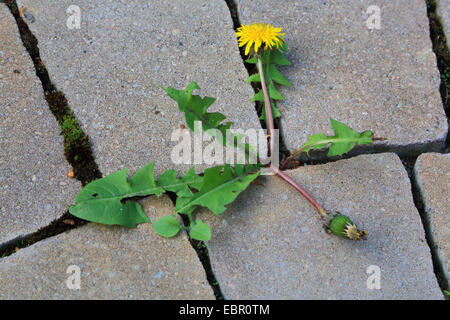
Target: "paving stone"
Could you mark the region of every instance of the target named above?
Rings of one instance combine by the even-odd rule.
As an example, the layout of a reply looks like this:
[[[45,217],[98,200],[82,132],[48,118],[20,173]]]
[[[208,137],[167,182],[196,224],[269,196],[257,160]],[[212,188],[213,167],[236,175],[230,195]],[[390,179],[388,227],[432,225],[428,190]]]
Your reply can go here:
[[[70,0],[51,2],[28,0],[20,0],[18,5],[23,5],[36,22],[27,21],[32,31],[39,41],[40,54],[56,87],[66,94],[69,104],[93,143],[95,158],[103,174],[108,174],[127,166],[133,173],[150,161],[155,160],[155,172],[160,173],[165,169],[174,168],[183,173],[192,165],[176,165],[171,161],[170,154],[177,142],[171,142],[171,132],[184,123],[184,115],[179,112],[177,104],[168,97],[159,86],[184,89],[190,81],[196,81],[202,89],[200,94],[219,98],[210,110],[222,112],[235,123],[234,128],[260,128],[260,124],[251,99],[254,93],[252,89],[245,81],[248,76],[239,53],[230,14],[226,4],[223,0],[127,1],[77,1],[81,16],[80,29],[68,29],[65,21],[71,16],[65,12],[74,3]],[[197,165],[198,170],[204,170],[206,166]]]
[[[265,175],[260,181],[265,185],[253,184],[219,218],[210,213],[200,212],[200,217],[212,225],[212,239],[207,243],[213,271],[219,282],[226,298],[233,299],[442,299],[443,297],[434,274],[430,252],[425,237],[419,214],[414,205],[408,176],[400,160],[394,153],[365,155],[324,165],[306,166],[286,173],[300,183],[329,211],[338,211],[350,217],[358,225],[369,232],[368,241],[359,242],[342,239],[326,234],[316,211],[306,200],[279,178]],[[378,266],[380,270],[381,289],[368,289],[367,281],[374,271],[366,272],[370,266]]]
[[[447,39],[447,44],[450,49],[450,43],[448,39],[450,38],[450,0],[437,0],[437,13],[441,20]]]
[[[450,182],[450,154],[427,153],[420,156],[417,160],[414,170],[416,184],[421,193],[424,204],[424,208],[426,215],[431,227],[431,234],[433,242],[436,244],[439,262],[443,265],[443,269],[447,280],[450,284],[449,270],[450,266],[450,204],[449,198]]]
[[[239,7],[241,22],[247,24],[260,21],[283,27],[289,51],[288,56],[293,66],[279,68],[293,86],[280,89],[286,100],[278,104],[282,114],[282,125],[284,140],[289,150],[297,150],[306,140],[308,135],[319,133],[333,134],[329,119],[331,117],[345,123],[357,131],[372,130],[379,137],[388,138],[386,142],[376,142],[375,151],[390,150],[401,153],[414,153],[424,150],[438,150],[443,147],[447,130],[447,124],[439,92],[440,77],[431,43],[425,2],[421,0],[406,1],[370,0],[355,1],[351,0],[305,1],[282,0],[275,3],[269,0],[240,0]],[[372,14],[366,11],[372,5],[377,5],[381,11],[381,29],[369,29],[366,22]],[[371,147],[364,147],[360,151],[370,152]],[[315,157],[324,157],[322,152]]]
[[[150,224],[143,224],[134,229],[106,226],[93,223],[37,243],[10,256],[0,260],[0,274],[2,281],[0,292],[0,299],[214,299],[214,295],[207,281],[204,270],[196,253],[190,244],[185,233],[180,233],[177,237],[169,239],[162,238],[153,232]],[[172,202],[166,195],[160,198],[150,197],[142,200],[144,211],[153,220],[173,212]],[[71,275],[65,272],[70,265],[78,266],[80,271],[80,289],[69,289],[66,282]]]
[[[63,141],[57,121],[51,113],[45,101],[41,84],[36,75],[31,59],[22,44],[15,20],[5,5],[0,3],[0,190],[0,245],[17,237],[31,233],[46,225],[66,212],[80,188],[79,182],[66,176],[71,166],[65,161],[63,146]]]

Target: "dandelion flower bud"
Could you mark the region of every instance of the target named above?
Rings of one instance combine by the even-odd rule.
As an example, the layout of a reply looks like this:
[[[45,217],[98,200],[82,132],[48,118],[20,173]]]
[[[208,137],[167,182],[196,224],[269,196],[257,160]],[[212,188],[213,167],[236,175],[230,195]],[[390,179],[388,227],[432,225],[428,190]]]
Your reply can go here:
[[[350,218],[337,212],[333,217],[329,225],[329,230],[334,234],[340,237],[345,238],[352,240],[366,240],[367,234],[364,230],[359,230],[355,224],[350,220]]]

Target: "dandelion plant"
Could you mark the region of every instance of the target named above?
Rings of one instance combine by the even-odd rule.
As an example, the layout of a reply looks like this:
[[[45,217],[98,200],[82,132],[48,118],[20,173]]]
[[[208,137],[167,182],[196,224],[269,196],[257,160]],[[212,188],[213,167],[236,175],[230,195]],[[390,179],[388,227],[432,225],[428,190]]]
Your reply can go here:
[[[151,223],[154,231],[164,237],[173,237],[183,229],[194,239],[205,241],[211,239],[211,231],[208,225],[195,217],[195,210],[199,207],[207,207],[214,215],[220,215],[226,210],[226,206],[235,200],[262,172],[263,168],[269,168],[272,174],[282,179],[296,190],[312,204],[319,213],[325,227],[330,233],[351,240],[362,240],[366,238],[367,233],[359,229],[348,217],[337,212],[327,212],[306,190],[283,171],[291,161],[303,152],[307,153],[313,149],[321,149],[329,146],[328,156],[336,156],[349,152],[354,146],[371,144],[376,139],[371,131],[357,132],[331,118],[331,124],[335,132],[334,136],[316,134],[308,137],[307,142],[287,158],[279,169],[276,162],[262,163],[253,145],[242,143],[242,136],[234,134],[231,139],[224,139],[233,123],[226,120],[226,116],[217,112],[208,112],[209,107],[216,101],[211,97],[201,97],[192,93],[200,88],[195,82],[191,82],[183,91],[170,87],[164,89],[168,96],[178,104],[179,111],[184,113],[187,127],[196,133],[195,123],[200,122],[203,129],[215,138],[224,146],[242,150],[245,154],[245,163],[232,165],[228,163],[206,169],[202,175],[197,174],[193,167],[180,178],[174,170],[167,170],[156,179],[153,172],[154,162],[150,163],[128,179],[126,169],[117,172],[88,184],[81,190],[76,199],[76,204],[70,208],[70,214],[86,220],[104,224],[128,226],[132,228],[141,223]],[[264,104],[260,119],[266,123],[268,134],[269,156],[275,156],[275,130],[274,119],[283,117],[275,103],[285,99],[278,90],[278,86],[292,86],[276,66],[288,66],[291,62],[286,58],[287,46],[280,28],[276,28],[269,24],[258,23],[239,27],[236,33],[239,47],[245,47],[246,62],[255,64],[258,72],[250,76],[247,82],[260,84],[261,88],[252,99]],[[159,196],[166,192],[173,192],[176,196],[175,210],[172,214],[153,221],[146,216],[135,197],[154,195]],[[189,223],[185,226],[175,217],[179,214],[185,215]],[[256,163],[251,163],[250,159],[256,159]]]

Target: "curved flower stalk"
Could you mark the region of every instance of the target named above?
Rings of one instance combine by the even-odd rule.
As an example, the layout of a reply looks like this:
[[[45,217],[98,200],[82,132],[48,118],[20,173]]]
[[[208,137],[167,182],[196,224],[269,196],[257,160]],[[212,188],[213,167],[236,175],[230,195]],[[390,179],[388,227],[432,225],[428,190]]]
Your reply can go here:
[[[275,141],[271,138],[274,137],[274,131],[273,100],[284,100],[281,94],[273,88],[274,84],[272,79],[267,83],[266,76],[276,77],[280,84],[290,85],[288,81],[278,72],[271,75],[270,70],[274,70],[274,66],[270,66],[274,62],[266,58],[272,56],[274,51],[278,58],[278,64],[287,60],[280,51],[286,51],[286,46],[283,37],[285,33],[281,33],[282,28],[275,28],[270,25],[259,24],[243,25],[237,29],[236,35],[240,47],[246,45],[245,54],[250,54],[254,56],[246,62],[256,63],[259,76],[252,75],[249,80],[255,82],[260,82],[262,90],[263,99],[255,99],[257,97],[261,97],[261,91],[255,95],[254,100],[264,101],[264,116],[269,134],[270,155],[274,154]],[[277,167],[270,163],[269,166],[272,172],[290,185],[306,198],[317,210],[324,222],[325,228],[335,235],[352,240],[366,240],[367,232],[358,229],[356,225],[346,216],[339,213],[330,214],[301,186]],[[354,135],[354,131],[339,122],[340,126],[337,123],[338,131],[345,137],[339,141],[330,139],[323,141],[315,141],[309,142],[298,150],[307,151],[313,148],[321,149],[331,143],[335,143],[335,155],[346,153],[357,144],[370,144],[374,135],[369,131]],[[311,137],[321,138],[325,137],[325,135],[316,135]],[[265,68],[264,62],[270,65]],[[283,168],[288,164],[285,162],[282,167]],[[287,160],[291,161],[295,155]],[[332,119],[333,124],[338,122]]]

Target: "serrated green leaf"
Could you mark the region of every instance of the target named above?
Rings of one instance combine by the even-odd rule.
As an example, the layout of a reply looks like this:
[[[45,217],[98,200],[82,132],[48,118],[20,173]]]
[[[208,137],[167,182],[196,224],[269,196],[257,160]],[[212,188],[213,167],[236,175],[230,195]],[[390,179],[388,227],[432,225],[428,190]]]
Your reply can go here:
[[[191,82],[185,90],[179,90],[169,87],[165,89],[166,93],[174,100],[178,103],[179,109],[180,111],[185,113],[186,125],[193,131],[195,130],[194,123],[196,121],[201,121],[203,130],[215,129],[219,130],[225,137],[226,130],[230,128],[232,122],[220,123],[227,118],[223,114],[216,112],[208,114],[207,109],[214,103],[216,99],[211,97],[206,97],[202,98],[197,95],[193,95],[192,92],[195,89],[200,89],[198,85],[194,82]]]
[[[344,154],[348,152],[357,145],[370,145],[373,141],[373,135],[372,131],[366,131],[359,133],[353,130],[344,124],[331,118],[330,120],[335,134],[334,136],[327,136],[324,134],[316,134],[308,137],[307,141],[299,150],[306,152],[308,152],[312,149],[321,149],[329,145],[330,147],[327,155],[330,157]]]
[[[324,148],[329,145],[331,140],[330,137],[329,137],[324,134],[314,134],[316,135],[309,136],[307,141],[302,148],[305,148],[304,151],[307,152],[312,149],[320,149]]]
[[[271,102],[272,112],[273,118],[275,119],[281,117],[281,113],[277,107],[276,107],[274,103]],[[266,111],[264,106],[262,109],[262,113],[259,119],[266,121]]]
[[[261,82],[260,74],[258,73],[251,75],[246,81],[247,83],[256,82]]]
[[[193,166],[191,169],[186,172],[182,180],[183,182],[187,183],[190,187],[195,189],[198,190],[200,189],[203,183],[203,177],[200,176],[195,173],[195,170]]]
[[[268,70],[269,68],[269,75],[272,80],[277,83],[283,85],[287,86],[291,86],[291,83],[285,79],[285,77],[280,73],[275,65],[276,64],[270,64]]]
[[[356,145],[367,145],[372,143],[372,131],[366,131],[359,133],[351,129],[344,124],[333,119],[330,119],[332,124],[333,129],[335,133],[335,140],[331,144],[328,154],[329,157],[339,155],[346,153],[352,149]]]
[[[173,170],[169,170],[162,174],[156,183],[153,172],[155,163],[151,162],[140,170],[127,181],[127,168],[100,179],[94,181],[86,185],[79,193],[76,198],[76,205],[70,207],[69,212],[75,216],[85,220],[110,225],[120,225],[134,228],[137,224],[150,222],[149,218],[144,213],[139,203],[133,200],[125,200],[129,198],[140,196],[155,195],[159,196],[166,191],[173,191],[182,196],[191,197],[193,194],[189,188],[199,189],[203,183],[203,177],[196,175],[193,169],[189,170],[183,178],[177,179],[176,174]]]
[[[272,100],[278,100],[280,101],[285,100],[284,96],[275,88],[275,83],[282,85],[291,86],[289,82],[279,71],[275,65],[290,65],[291,63],[287,60],[282,52],[287,51],[287,47],[284,42],[281,50],[265,50],[262,56],[264,77],[268,90],[269,98]],[[279,109],[275,105],[275,103],[271,101],[271,106],[274,119],[282,117]],[[259,101],[264,103],[264,96],[262,90],[259,90],[251,100],[252,102]],[[260,119],[267,122],[265,108],[263,106]],[[248,82],[260,82],[260,76],[256,77],[251,76],[248,80]],[[257,58],[255,57],[246,61],[250,63],[257,63]]]
[[[257,57],[255,56],[249,59],[245,60],[246,63],[252,64],[256,64],[257,62]]]
[[[277,89],[276,89],[273,81],[271,81],[268,86],[268,92],[270,99],[277,100],[285,100],[285,99]]]
[[[145,166],[137,172],[131,177],[129,181],[129,185],[131,186],[131,190],[136,194],[132,196],[143,196],[147,195],[152,194],[159,196],[164,192],[164,188],[158,187],[155,181],[154,176],[154,162],[151,162]]]
[[[192,94],[192,91],[196,90],[200,90],[200,87],[199,86],[195,81],[191,81],[188,85],[186,89],[186,91],[191,94]],[[214,100],[216,99],[212,98],[210,99],[214,99]]]
[[[168,191],[176,192],[177,196],[184,197],[189,197],[193,195],[192,191],[189,188],[187,183],[186,183],[181,179],[177,179],[177,174],[175,170],[170,169],[170,170],[165,171],[158,179],[157,184],[161,186],[167,186],[164,188]]]
[[[188,215],[191,215],[195,210],[198,206],[196,205],[189,205],[189,204],[191,201],[191,197],[178,197],[176,200],[176,208],[182,208],[187,207],[187,209],[183,210],[185,212],[181,212]]]
[[[194,89],[199,89],[199,86],[195,82],[191,82],[185,90],[178,90],[171,87],[166,88],[165,90],[168,95],[178,103],[179,110],[185,113],[185,116],[187,127],[196,133],[195,121],[200,121],[202,125],[202,130],[217,138],[223,138],[221,139],[216,139],[225,146],[227,146],[227,130],[231,128],[232,122],[221,122],[227,118],[222,114],[217,112],[213,113],[208,113],[207,110],[215,100],[214,98],[208,97],[201,98],[200,96],[191,94]],[[256,148],[250,148],[248,144],[237,143],[232,145],[233,148],[237,148],[245,151],[246,159],[249,159],[251,153],[256,160],[257,156],[252,150]],[[216,133],[220,131],[220,135]]]
[[[194,221],[189,232],[189,236],[193,239],[195,239],[201,241],[207,241],[211,239],[211,230],[209,226],[209,225],[198,219],[198,220]]]
[[[261,168],[263,166],[260,164],[252,164],[246,165],[240,164],[236,164],[233,168],[235,175],[238,176],[243,175],[250,172],[255,172]]]
[[[291,65],[291,62],[285,57],[283,53],[277,50],[273,50],[272,52],[271,50],[270,62],[274,64],[285,66]],[[287,51],[287,48],[286,49]]]
[[[187,213],[192,206],[203,206],[208,208],[217,215],[226,210],[225,205],[230,203],[261,173],[259,171],[254,172],[254,166],[248,166],[242,174],[237,174],[235,169],[228,165],[206,169],[204,175],[204,181],[201,189],[190,198],[181,202],[177,201],[176,208],[176,212],[183,213]]]
[[[285,99],[274,86],[272,81],[271,83],[268,87],[268,90],[269,98],[275,100],[283,100]],[[259,101],[261,102],[265,102],[264,99],[264,95],[262,90],[259,91],[259,92],[255,94],[255,95],[251,100],[251,102]]]
[[[164,189],[156,185],[153,176],[153,161],[140,170],[127,182],[127,168],[124,169],[108,176],[94,181],[86,185],[79,193],[76,198],[76,205],[70,207],[69,212],[75,216],[90,221],[110,225],[121,225],[134,228],[138,224],[150,221],[143,211],[139,203],[132,201],[121,202],[123,199],[136,196],[151,195],[161,195],[164,191]]]
[[[251,100],[251,102],[259,101],[264,102],[264,95],[262,90],[259,90],[261,91],[257,92]]]
[[[158,234],[165,237],[171,237],[175,236],[179,232],[181,228],[179,223],[177,219],[170,215],[169,216],[165,216],[155,221],[152,225],[153,230]]]

